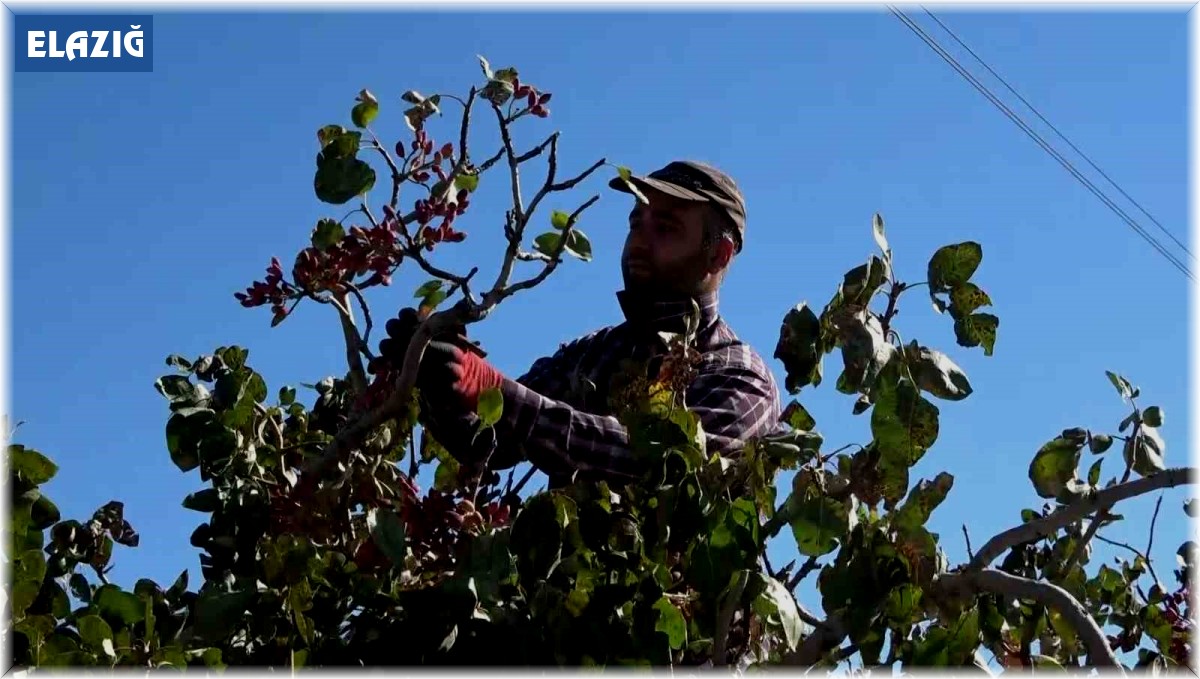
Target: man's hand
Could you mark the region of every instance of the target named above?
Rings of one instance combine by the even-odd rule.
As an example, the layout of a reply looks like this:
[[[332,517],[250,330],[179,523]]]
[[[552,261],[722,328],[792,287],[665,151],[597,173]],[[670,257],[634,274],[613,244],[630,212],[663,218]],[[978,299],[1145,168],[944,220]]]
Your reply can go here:
[[[464,408],[472,412],[476,411],[479,395],[486,389],[500,386],[505,377],[484,359],[485,353],[467,339],[465,327],[461,326],[448,333],[437,337],[427,346],[418,372],[417,385],[424,396],[434,403],[450,408]],[[389,319],[385,327],[387,335],[379,344],[380,356],[396,367],[401,366],[409,344],[420,322],[417,310],[405,307],[395,318]]]

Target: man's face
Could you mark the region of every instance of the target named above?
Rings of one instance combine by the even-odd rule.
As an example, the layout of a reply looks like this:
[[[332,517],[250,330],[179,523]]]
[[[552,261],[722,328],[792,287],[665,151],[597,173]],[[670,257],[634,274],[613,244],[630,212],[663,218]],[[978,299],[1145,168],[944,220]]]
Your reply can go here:
[[[653,190],[645,190],[649,205],[636,202],[629,216],[629,228],[621,260],[622,272],[626,290],[644,292],[649,294],[680,293],[691,295],[701,291],[709,274],[717,272],[712,254],[704,245],[704,233],[706,204],[678,199]]]

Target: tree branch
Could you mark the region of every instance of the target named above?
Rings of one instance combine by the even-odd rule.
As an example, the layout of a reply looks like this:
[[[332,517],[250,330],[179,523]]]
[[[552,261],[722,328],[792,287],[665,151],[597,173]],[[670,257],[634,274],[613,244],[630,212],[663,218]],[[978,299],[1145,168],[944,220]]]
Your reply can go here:
[[[1047,536],[1099,509],[1106,509],[1121,501],[1160,489],[1195,483],[1197,469],[1189,467],[1179,467],[1165,470],[1155,475],[1116,485],[1099,491],[1092,497],[1063,506],[1048,516],[1007,530],[988,540],[968,564],[968,569],[980,569],[985,567],[1011,547]]]
[[[993,592],[1020,599],[1032,600],[1055,610],[1067,620],[1077,632],[1088,650],[1088,657],[1093,666],[1115,667],[1123,673],[1123,669],[1109,645],[1102,630],[1083,605],[1064,589],[1051,583],[1035,581],[992,569],[983,569],[934,576],[933,587],[951,596],[965,596],[972,599],[982,592]]]
[[[782,661],[783,666],[811,666],[818,662],[831,650],[839,646],[846,637],[846,632],[839,616],[831,615],[827,620],[816,625],[815,631],[811,634],[797,647],[796,651],[785,656]]]
[[[575,224],[582,212],[598,201],[601,196],[595,195],[570,215],[567,225],[561,233],[559,243],[557,247],[541,271],[532,278],[521,281],[500,289],[498,293],[494,290],[489,296],[494,295],[497,303],[501,300],[521,290],[534,287],[539,284],[549,276],[561,261],[562,256],[568,243]],[[506,258],[506,263],[511,272],[512,258]]]
[[[741,572],[736,584],[728,591],[727,598],[718,613],[714,638],[712,662],[716,666],[723,666],[727,664],[726,657],[729,631],[733,617],[737,610],[748,580],[745,572]]]

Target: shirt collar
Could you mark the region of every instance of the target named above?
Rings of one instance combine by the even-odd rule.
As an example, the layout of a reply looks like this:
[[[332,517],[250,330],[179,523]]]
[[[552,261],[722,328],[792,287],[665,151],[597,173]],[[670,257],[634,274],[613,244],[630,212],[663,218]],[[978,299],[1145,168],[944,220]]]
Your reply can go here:
[[[618,301],[628,323],[632,326],[651,329],[657,331],[684,332],[687,319],[693,312],[692,299],[700,307],[700,322],[698,334],[708,329],[716,322],[719,312],[719,297],[716,291],[691,298],[685,296],[656,298],[647,296],[643,293],[633,294],[625,290],[616,292]]]

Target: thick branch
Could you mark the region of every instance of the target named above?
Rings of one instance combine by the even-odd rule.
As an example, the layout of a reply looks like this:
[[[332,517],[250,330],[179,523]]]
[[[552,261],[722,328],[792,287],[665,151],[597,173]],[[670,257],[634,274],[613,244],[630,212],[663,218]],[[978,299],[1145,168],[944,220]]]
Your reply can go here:
[[[846,637],[846,632],[839,617],[832,615],[825,621],[815,626],[815,631],[802,641],[794,653],[786,655],[781,663],[788,666],[811,666],[818,662],[831,650],[839,646]]]
[[[1121,501],[1157,490],[1196,482],[1196,468],[1180,467],[1165,470],[1155,475],[1116,485],[1099,491],[1091,498],[1075,502],[1060,508],[1048,516],[1005,531],[990,539],[967,565],[971,569],[980,569],[985,567],[1011,547],[1053,534],[1061,528],[1085,517],[1094,511],[1111,507]]]
[[[1059,572],[1064,575],[1069,574],[1081,558],[1102,523],[1111,517],[1107,508],[1102,508],[1096,513],[1089,525],[1088,529],[1067,559]],[[1127,482],[1132,472],[1131,462],[1126,468],[1120,482],[1122,484]]]
[[[934,577],[933,588],[941,589],[950,595],[965,595],[972,598],[982,592],[993,592],[1020,599],[1032,600],[1055,610],[1075,629],[1088,650],[1088,657],[1093,666],[1115,667],[1121,671],[1121,666],[1109,645],[1101,628],[1082,605],[1064,589],[1051,583],[1035,581],[992,569],[949,573]]]
[[[403,412],[416,381],[419,366],[425,350],[432,338],[466,322],[464,307],[459,304],[448,309],[435,313],[419,325],[407,349],[395,390],[384,403],[368,412],[339,431],[332,441],[326,445],[319,457],[312,458],[306,463],[304,472],[321,479],[327,469],[340,458],[344,451],[356,445],[362,437],[384,422]]]

